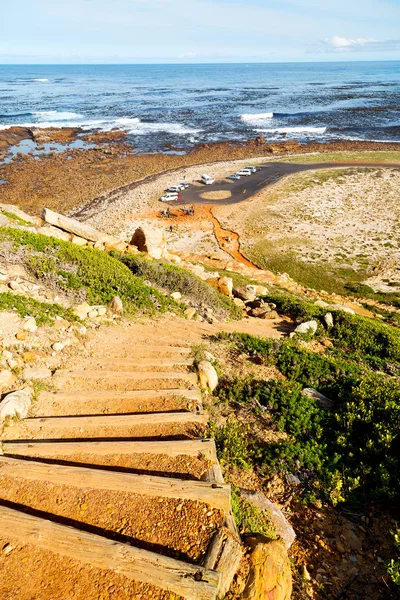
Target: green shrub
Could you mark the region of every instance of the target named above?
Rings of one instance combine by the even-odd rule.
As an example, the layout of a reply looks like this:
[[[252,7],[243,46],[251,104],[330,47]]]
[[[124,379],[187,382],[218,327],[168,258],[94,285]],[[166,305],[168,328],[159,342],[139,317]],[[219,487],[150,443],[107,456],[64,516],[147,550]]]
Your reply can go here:
[[[120,296],[123,301],[126,313],[164,311],[172,308],[179,311],[179,307],[174,301],[148,286],[144,284],[140,278],[133,275],[127,266],[103,251],[79,247],[73,244],[38,234],[6,228],[0,228],[0,242],[11,242],[15,248],[25,247],[36,252],[26,258],[27,266],[40,278],[45,278],[51,275],[55,276],[58,287],[67,291],[71,289],[82,291],[90,304],[106,304],[116,295]]]
[[[391,579],[395,585],[400,586],[400,555],[398,555],[396,559],[391,559],[387,565],[387,569],[389,576],[390,574]],[[393,534],[396,547],[400,549],[400,529],[397,529]]]
[[[164,289],[171,293],[178,290],[181,294],[190,298],[197,303],[206,305],[212,307],[215,312],[233,319],[239,320],[242,315],[242,311],[235,305],[231,299],[225,296],[209,285],[192,273],[176,266],[160,262],[136,255],[119,255],[115,254],[121,262],[128,266],[133,274],[151,282],[152,284]]]
[[[248,430],[239,422],[234,420],[228,419],[227,423],[221,427],[212,426],[212,433],[215,439],[219,458],[221,462],[230,464],[247,469],[250,467],[250,452],[248,444]]]
[[[252,534],[260,534],[270,539],[276,539],[276,534],[273,525],[267,512],[261,510],[254,506],[245,499],[241,497],[239,489],[235,487],[232,487],[231,496],[231,501],[232,511],[238,528],[241,535]]]

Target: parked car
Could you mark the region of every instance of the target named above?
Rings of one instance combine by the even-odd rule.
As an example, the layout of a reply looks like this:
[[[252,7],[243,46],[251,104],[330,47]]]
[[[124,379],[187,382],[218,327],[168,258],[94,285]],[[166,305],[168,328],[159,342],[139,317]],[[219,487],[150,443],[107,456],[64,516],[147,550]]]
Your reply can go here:
[[[167,188],[167,192],[179,193],[181,190],[182,189],[180,185],[175,185],[177,186],[171,186]]]
[[[214,179],[209,176],[205,174],[201,175],[201,182],[206,185],[210,185],[214,183],[215,181]]]
[[[180,186],[182,190],[187,189],[189,186],[189,184],[185,182],[180,182],[178,185]]]
[[[242,176],[249,176],[253,173],[252,172],[246,169],[243,169],[239,171],[238,170],[237,175]]]
[[[238,173],[235,173],[227,177],[228,179],[235,180],[240,180],[241,177],[240,176]]]
[[[257,172],[257,168],[254,166],[248,166],[244,168],[246,169],[244,170],[248,170],[252,172],[253,173]]]
[[[174,193],[167,193],[163,195],[160,199],[160,201],[164,202],[168,202],[173,201],[180,200],[180,194],[176,192],[172,192]]]

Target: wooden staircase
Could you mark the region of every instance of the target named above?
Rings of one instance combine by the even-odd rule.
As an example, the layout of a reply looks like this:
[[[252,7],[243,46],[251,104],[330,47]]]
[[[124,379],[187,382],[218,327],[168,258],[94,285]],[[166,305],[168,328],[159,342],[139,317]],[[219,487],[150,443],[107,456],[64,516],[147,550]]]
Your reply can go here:
[[[95,347],[96,355],[81,359],[56,373],[53,379],[55,391],[40,393],[33,416],[4,428],[2,437],[0,463],[0,542],[3,546],[1,561],[7,577],[0,585],[0,597],[25,599],[48,600],[55,598],[86,599],[135,598],[212,600],[226,595],[242,556],[241,544],[231,513],[230,486],[224,483],[213,440],[204,438],[209,417],[204,413],[196,376],[191,370],[190,348],[176,339],[165,345],[153,344],[155,337],[145,333],[128,356],[115,334],[102,353]],[[32,586],[25,589],[23,583],[28,571]],[[101,594],[95,581],[104,582]],[[44,571],[48,581],[43,588]]]

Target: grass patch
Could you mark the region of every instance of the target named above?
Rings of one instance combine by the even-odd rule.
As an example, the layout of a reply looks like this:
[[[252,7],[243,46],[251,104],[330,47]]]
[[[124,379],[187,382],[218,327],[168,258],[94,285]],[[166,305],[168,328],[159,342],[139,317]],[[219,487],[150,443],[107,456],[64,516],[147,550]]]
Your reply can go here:
[[[231,498],[232,511],[238,528],[241,535],[260,534],[270,539],[276,539],[276,535],[274,527],[267,512],[262,510],[254,506],[245,499],[241,497],[240,492],[236,487],[232,487]]]
[[[1,210],[0,213],[7,217],[10,220],[22,226],[27,226],[31,227],[32,225],[33,224],[26,221],[20,217],[12,213],[5,210]]]
[[[15,250],[21,247],[28,250],[26,261],[26,266],[40,279],[53,278],[59,288],[65,291],[80,291],[90,304],[106,304],[116,295],[120,296],[123,302],[126,313],[131,314],[138,312],[151,313],[173,309],[179,313],[180,307],[172,299],[166,298],[163,294],[147,285],[138,277],[134,276],[128,267],[120,261],[106,253],[99,250],[79,247],[73,244],[38,234],[6,228],[0,228],[0,242],[11,242]]]
[[[41,302],[31,298],[6,292],[2,292],[0,295],[0,311],[14,311],[22,317],[31,316],[35,318],[37,324],[40,325],[53,324],[55,315],[70,321],[78,321],[78,319],[70,309],[66,309],[57,304],[50,304]]]

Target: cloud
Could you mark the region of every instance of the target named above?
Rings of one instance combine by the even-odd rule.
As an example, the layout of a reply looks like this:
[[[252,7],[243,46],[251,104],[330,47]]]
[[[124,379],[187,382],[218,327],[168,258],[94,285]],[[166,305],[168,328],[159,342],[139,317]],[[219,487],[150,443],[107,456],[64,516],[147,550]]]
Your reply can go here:
[[[400,39],[378,40],[367,38],[348,38],[336,35],[331,38],[326,38],[315,45],[307,48],[307,53],[341,53],[364,52],[391,52],[400,50]]]
[[[177,58],[182,59],[193,59],[198,55],[194,52],[187,52],[182,54]]]

